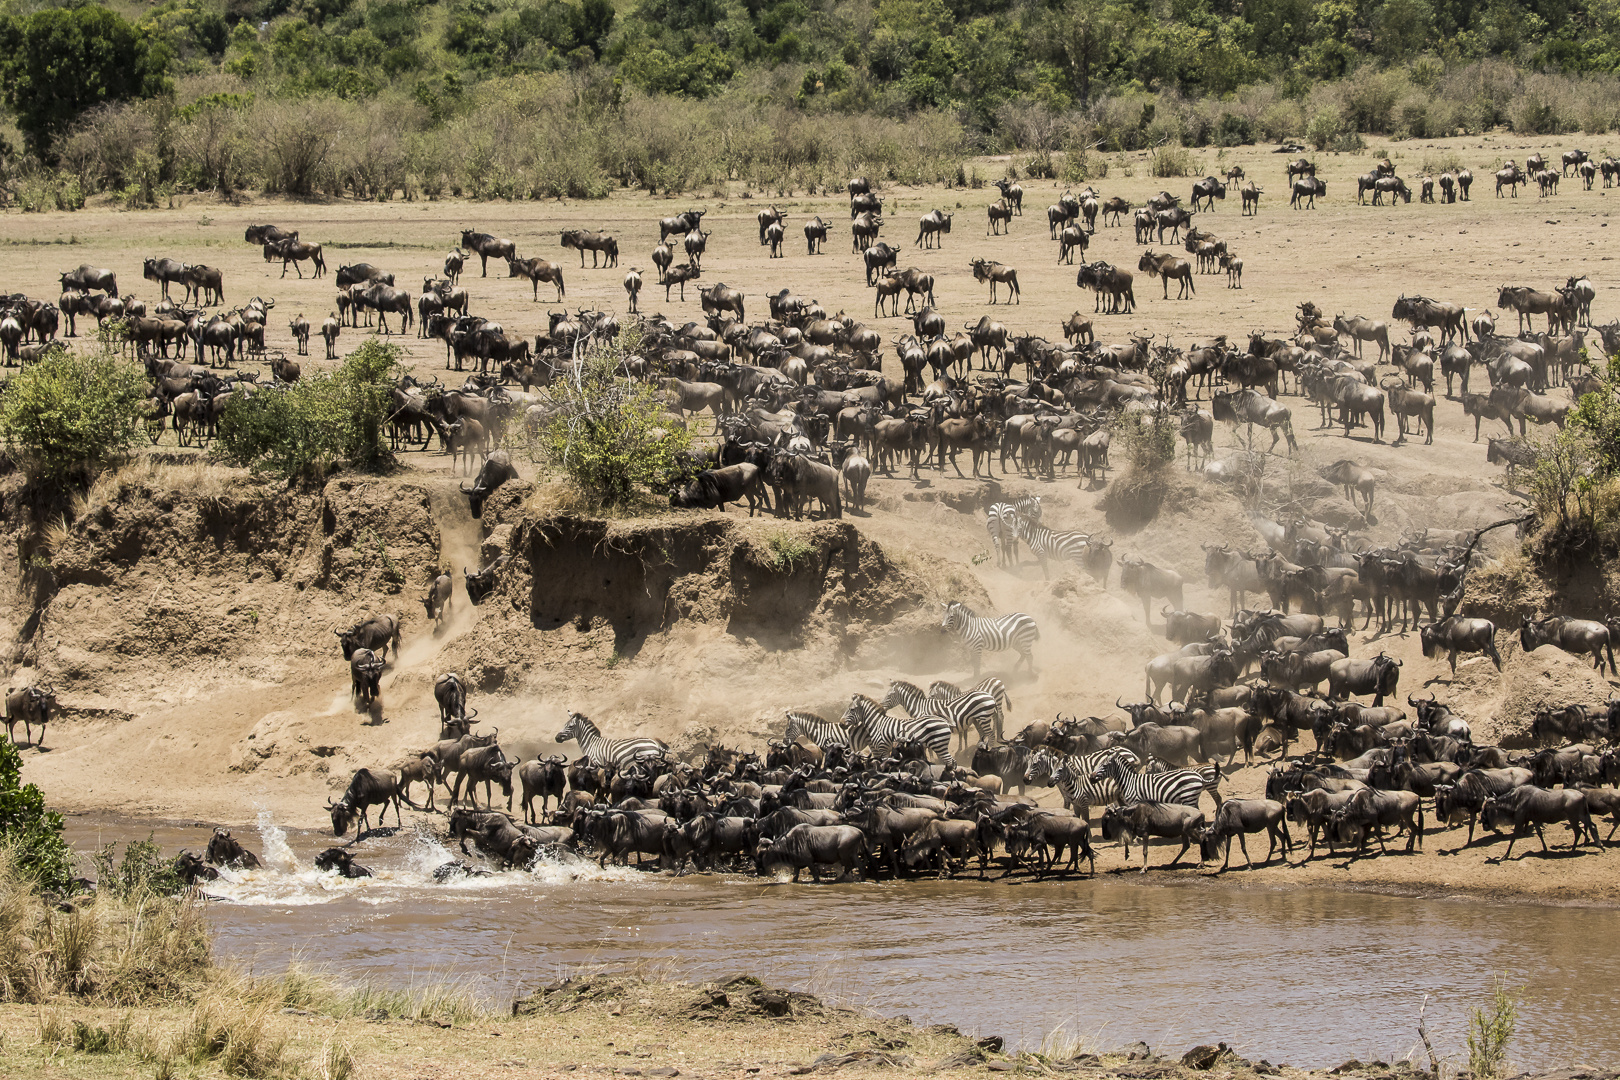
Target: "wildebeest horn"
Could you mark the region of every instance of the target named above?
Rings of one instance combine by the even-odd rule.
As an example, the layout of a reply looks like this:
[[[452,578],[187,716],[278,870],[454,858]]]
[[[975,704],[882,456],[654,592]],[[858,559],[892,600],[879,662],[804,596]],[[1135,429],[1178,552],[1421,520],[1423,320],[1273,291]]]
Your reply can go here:
[[[463,718],[466,722],[471,723],[478,713],[478,709],[472,709],[469,715],[468,715]]]
[[[460,490],[464,493],[469,493],[469,489],[466,482],[461,482],[460,486]]]
[[[1123,709],[1127,708],[1123,705],[1118,696],[1116,696],[1116,707]]]

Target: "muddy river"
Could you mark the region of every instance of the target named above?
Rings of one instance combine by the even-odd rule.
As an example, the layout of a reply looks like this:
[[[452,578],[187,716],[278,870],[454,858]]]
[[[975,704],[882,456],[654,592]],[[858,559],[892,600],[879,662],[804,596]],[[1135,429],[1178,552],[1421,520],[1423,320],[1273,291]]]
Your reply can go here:
[[[495,1003],[584,965],[655,962],[691,978],[747,973],[848,1004],[992,1035],[1033,1050],[1047,1040],[1104,1050],[1141,1040],[1166,1053],[1223,1039],[1247,1056],[1304,1066],[1331,1066],[1350,1058],[1392,1060],[1419,1051],[1415,1022],[1426,994],[1429,1029],[1441,1054],[1462,1055],[1469,1009],[1483,1002],[1499,973],[1526,988],[1512,1060],[1526,1068],[1620,1064],[1620,942],[1614,910],[1395,898],[1346,892],[1157,886],[1126,879],[1014,885],[968,881],[800,886],[724,876],[669,877],[585,864],[544,863],[533,871],[435,885],[430,872],[453,856],[431,838],[408,831],[364,843],[361,858],[378,876],[355,883],[315,873],[310,859],[332,839],[263,822],[237,835],[266,860],[265,871],[231,873],[209,888],[219,953],[264,972],[298,959],[353,979],[402,984],[445,976],[468,977]],[[68,826],[76,847],[145,836],[149,827],[78,819]],[[205,829],[159,827],[155,836],[167,851],[205,846]]]

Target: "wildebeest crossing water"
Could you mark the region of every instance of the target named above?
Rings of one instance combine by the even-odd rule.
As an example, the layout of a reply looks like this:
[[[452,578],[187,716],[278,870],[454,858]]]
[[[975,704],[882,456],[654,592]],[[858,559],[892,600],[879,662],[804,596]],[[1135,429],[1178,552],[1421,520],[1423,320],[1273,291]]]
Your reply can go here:
[[[677,879],[591,864],[542,860],[534,870],[436,882],[433,871],[456,857],[435,841],[409,830],[368,843],[363,859],[376,876],[356,881],[310,869],[312,856],[332,843],[326,835],[284,832],[262,816],[258,830],[238,828],[236,837],[263,854],[262,871],[228,870],[207,887],[218,952],[265,972],[289,961],[328,966],[346,979],[401,984],[430,977],[466,976],[496,1003],[552,979],[571,965],[671,960],[682,977],[723,977],[743,971],[926,1024],[948,1022],[1034,1050],[1055,1030],[1106,1049],[1143,1039],[1157,1052],[1178,1054],[1193,1044],[1225,1040],[1245,1056],[1304,1066],[1331,1066],[1350,1058],[1393,1061],[1417,1050],[1416,1013],[1426,993],[1428,1027],[1440,1053],[1463,1054],[1468,1010],[1484,1001],[1498,972],[1527,987],[1512,1055],[1515,1065],[1533,1069],[1620,1060],[1620,952],[1607,909],[1502,905],[1473,900],[1395,898],[1363,893],[1149,886],[1105,880],[1013,886],[962,881],[791,889],[727,875]],[[77,846],[147,837],[147,823],[77,822],[69,826]],[[155,837],[168,850],[207,843],[203,829],[161,828]]]

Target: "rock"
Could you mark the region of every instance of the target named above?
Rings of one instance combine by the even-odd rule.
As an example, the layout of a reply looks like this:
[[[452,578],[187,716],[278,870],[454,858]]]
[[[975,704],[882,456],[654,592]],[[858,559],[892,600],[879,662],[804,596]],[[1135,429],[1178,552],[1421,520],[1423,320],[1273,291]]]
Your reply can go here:
[[[1219,1060],[1225,1051],[1224,1044],[1213,1046],[1208,1044],[1196,1046],[1185,1053],[1181,1060],[1181,1064],[1187,1068],[1200,1071],[1210,1070]]]
[[[984,1037],[977,1040],[975,1044],[979,1049],[989,1053],[998,1053],[1002,1052],[1004,1045],[1004,1041],[1003,1037],[994,1035]]]
[[[791,1005],[787,996],[779,992],[761,988],[750,995],[750,999],[758,1008],[769,1016],[778,1017],[791,1016]]]
[[[1151,1060],[1152,1054],[1151,1050],[1145,1042],[1139,1042],[1118,1048],[1114,1051],[1112,1056],[1124,1057],[1128,1060]]]
[[[1363,1071],[1366,1067],[1363,1063],[1355,1059],[1351,1059],[1330,1070],[1330,1074],[1334,1075],[1338,1075],[1346,1073]]]

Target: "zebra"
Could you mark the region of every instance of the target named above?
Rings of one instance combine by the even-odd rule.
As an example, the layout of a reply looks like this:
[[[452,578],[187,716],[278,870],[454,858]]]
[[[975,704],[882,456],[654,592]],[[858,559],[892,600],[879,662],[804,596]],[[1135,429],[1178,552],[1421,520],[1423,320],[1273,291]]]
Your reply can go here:
[[[597,727],[585,716],[576,712],[570,714],[567,724],[557,735],[555,741],[559,743],[576,740],[592,765],[599,767],[611,767],[620,773],[643,758],[661,757],[667,753],[668,745],[659,740],[646,737],[612,740],[605,738]]]
[[[875,756],[885,757],[896,742],[903,740],[919,743],[932,752],[947,766],[955,766],[955,760],[949,750],[951,729],[947,721],[935,716],[919,717],[895,717],[885,712],[881,706],[870,698],[856,693],[842,718],[856,740],[870,745]]]
[[[931,716],[945,720],[960,739],[965,753],[969,728],[977,728],[981,745],[989,745],[996,737],[1000,708],[995,698],[987,693],[975,692],[944,700],[923,693],[921,689],[910,683],[896,680],[892,682],[888,693],[879,706],[885,710],[901,704],[912,718]]]
[[[1019,539],[1023,540],[1040,562],[1044,578],[1048,573],[1048,559],[1054,557],[1070,561],[1080,566],[1085,566],[1090,546],[1090,534],[1078,532],[1058,532],[1041,525],[1038,521],[1019,516],[1017,520]]]
[[[996,618],[980,617],[957,600],[944,603],[945,613],[942,630],[956,635],[972,656],[975,676],[979,676],[983,651],[1015,650],[1020,655],[1020,661],[1028,666],[1030,674],[1034,675],[1032,647],[1039,638],[1039,630],[1033,618],[1024,612],[1013,613]]]
[[[1014,507],[1018,520],[1027,520],[1039,523],[1042,515],[1041,502],[1041,497],[1037,495],[1026,495],[1018,498]]]
[[[992,676],[984,679],[966,691],[946,681],[937,680],[930,685],[928,695],[932,698],[947,702],[974,692],[988,694],[995,699],[1000,707],[1000,712],[995,716],[997,740],[1005,740],[1002,732],[1004,717],[1011,711],[1012,705],[1010,695],[1004,682],[999,678]]]
[[[824,749],[835,746],[850,747],[852,743],[851,730],[846,724],[827,720],[813,713],[785,710],[788,722],[784,738],[789,741],[802,737]]]
[[[1135,773],[1121,758],[1112,757],[1101,763],[1089,778],[1092,784],[1111,779],[1119,786],[1121,804],[1152,803],[1182,804],[1196,807],[1202,791],[1209,790],[1218,808],[1222,802],[1217,786],[1221,776],[1218,764],[1158,772]],[[1154,764],[1150,757],[1149,768]]]
[[[1019,560],[1017,527],[1018,515],[1015,507],[1010,503],[1000,502],[991,505],[987,512],[987,527],[993,547],[997,553],[998,566],[1017,565]]]
[[[1092,778],[1107,759],[1118,757],[1133,769],[1140,760],[1126,747],[1113,747],[1084,755],[1061,756],[1049,747],[1041,747],[1032,754],[1024,776],[1025,783],[1032,783],[1043,770],[1051,777],[1052,785],[1060,792],[1065,806],[1089,817],[1090,806],[1113,804],[1121,801],[1119,784],[1110,778],[1095,782]]]

